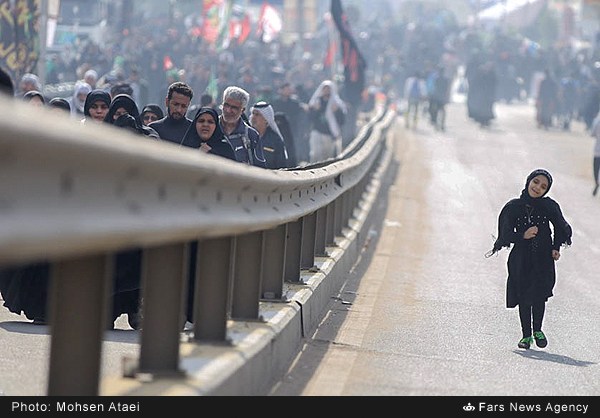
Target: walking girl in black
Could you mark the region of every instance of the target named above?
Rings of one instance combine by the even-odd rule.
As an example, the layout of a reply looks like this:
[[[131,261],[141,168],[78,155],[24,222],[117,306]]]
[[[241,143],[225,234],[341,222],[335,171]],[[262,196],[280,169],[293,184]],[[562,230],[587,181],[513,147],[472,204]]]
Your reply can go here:
[[[519,307],[519,314],[523,337],[518,344],[518,348],[529,349],[534,340],[538,347],[543,348],[549,343],[542,329],[546,301],[552,296],[556,279],[555,262],[560,259],[560,247],[571,245],[572,228],[565,219],[558,203],[549,197],[545,197],[551,188],[553,180],[549,172],[542,169],[536,169],[526,179],[525,187],[519,198],[513,199],[506,203],[500,213],[498,221],[498,237],[487,257],[499,252],[503,247],[512,248],[509,254],[507,265],[508,275],[506,290],[506,302],[507,308]]]

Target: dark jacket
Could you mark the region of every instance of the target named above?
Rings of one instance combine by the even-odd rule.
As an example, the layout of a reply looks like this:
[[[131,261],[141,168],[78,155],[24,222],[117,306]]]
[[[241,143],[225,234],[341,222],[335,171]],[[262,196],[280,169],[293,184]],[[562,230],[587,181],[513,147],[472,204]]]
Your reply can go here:
[[[47,321],[47,297],[49,288],[50,276],[50,262],[38,262],[29,264],[17,266],[5,267],[0,268],[0,292],[4,301],[3,305],[11,312],[19,315],[24,314],[28,319],[43,322]]]
[[[320,98],[321,104],[319,109],[311,108],[309,112],[312,125],[313,129],[323,134],[331,136],[333,135],[330,128],[326,115],[326,111],[329,100],[330,99]],[[346,119],[346,114],[342,108],[338,108],[334,113],[335,118],[337,122],[340,127],[345,123]]]
[[[185,118],[177,120],[167,115],[161,119],[153,122],[148,125],[156,131],[161,139],[180,144],[192,122],[189,118]]]
[[[265,134],[261,138],[263,145],[263,149],[266,162],[266,168],[271,169],[287,168],[290,166],[286,146],[283,140],[271,127],[267,127]]]
[[[263,148],[263,144],[257,131],[240,118],[237,128],[229,135],[225,135],[226,139],[228,140],[234,150],[237,161],[262,168],[266,168],[266,162]]]

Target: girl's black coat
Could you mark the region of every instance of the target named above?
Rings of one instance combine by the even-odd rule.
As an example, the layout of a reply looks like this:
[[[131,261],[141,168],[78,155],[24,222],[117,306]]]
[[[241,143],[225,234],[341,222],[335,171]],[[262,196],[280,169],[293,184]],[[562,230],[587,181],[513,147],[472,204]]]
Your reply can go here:
[[[540,199],[536,199],[536,204],[530,204],[521,198],[509,201],[502,209],[498,221],[498,238],[494,245],[493,252],[497,252],[503,247],[509,247],[513,245],[508,258],[508,275],[506,293],[506,303],[508,308],[513,308],[522,303],[528,305],[540,301],[545,301],[552,296],[556,279],[555,268],[555,262],[552,256],[552,249],[558,250],[563,245],[571,245],[572,229],[565,219],[558,203],[548,197]],[[532,226],[538,226],[538,233],[535,238],[528,240],[524,239],[524,232]]]

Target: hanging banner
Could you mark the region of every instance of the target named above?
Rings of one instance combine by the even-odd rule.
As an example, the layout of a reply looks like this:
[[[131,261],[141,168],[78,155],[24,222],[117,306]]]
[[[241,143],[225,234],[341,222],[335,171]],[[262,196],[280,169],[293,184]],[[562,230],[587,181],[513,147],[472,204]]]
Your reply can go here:
[[[41,0],[0,0],[0,65],[11,77],[17,90],[18,83],[22,75],[29,72],[35,73],[40,51],[39,21],[40,17],[40,6]]]
[[[344,68],[344,87],[347,101],[359,102],[365,85],[365,73],[367,64],[358,47],[353,35],[346,15],[342,6],[341,0],[332,0],[331,5],[331,14],[337,28],[340,36],[342,56]]]

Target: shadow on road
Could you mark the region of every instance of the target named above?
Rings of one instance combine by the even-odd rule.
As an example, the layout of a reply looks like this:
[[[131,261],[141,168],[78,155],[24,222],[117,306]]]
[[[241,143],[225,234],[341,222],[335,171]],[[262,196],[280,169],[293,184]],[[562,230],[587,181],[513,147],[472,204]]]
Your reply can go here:
[[[596,363],[587,361],[579,360],[574,359],[568,356],[561,355],[549,353],[544,351],[530,350],[523,351],[513,350],[514,353],[526,358],[537,360],[545,361],[562,364],[579,367],[586,367],[597,364]]]

